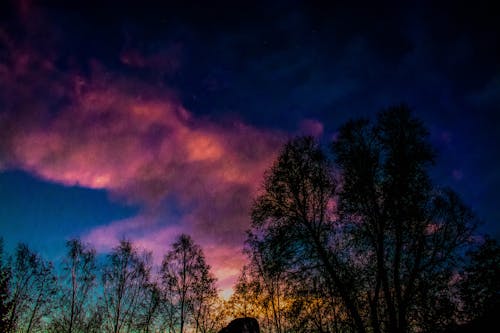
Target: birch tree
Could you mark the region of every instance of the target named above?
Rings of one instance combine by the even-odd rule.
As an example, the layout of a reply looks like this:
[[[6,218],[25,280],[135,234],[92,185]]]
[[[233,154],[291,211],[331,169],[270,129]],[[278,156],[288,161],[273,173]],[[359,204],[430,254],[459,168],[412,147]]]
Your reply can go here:
[[[91,315],[91,308],[96,301],[93,291],[96,285],[96,271],[95,250],[83,243],[78,239],[73,239],[66,242],[67,253],[62,263],[62,272],[59,281],[59,290],[57,303],[58,307],[58,312],[54,319],[53,326],[60,332],[82,332],[88,325]]]
[[[148,260],[149,254],[140,255],[130,241],[122,240],[118,246],[108,256],[108,260],[103,269],[102,275],[103,291],[103,307],[105,312],[104,325],[104,329],[108,332],[118,333],[132,330],[139,320],[138,317],[141,308],[146,297],[146,287],[149,283],[151,267]]]
[[[190,236],[184,234],[179,236],[172,246],[172,248],[165,256],[162,265],[161,272],[162,286],[166,301],[169,306],[167,310],[168,326],[172,332],[180,333],[184,333],[188,327],[197,332],[202,331],[206,331],[206,317],[210,312],[210,303],[216,296],[215,278],[210,274],[210,268],[206,262],[201,247],[194,243]]]
[[[52,310],[54,296],[56,292],[56,280],[51,263],[47,262],[23,244],[19,244],[16,250],[10,266],[11,270],[9,284],[9,306],[6,318],[7,324],[6,332],[32,332],[39,331],[44,328],[45,324],[43,318],[49,316]]]

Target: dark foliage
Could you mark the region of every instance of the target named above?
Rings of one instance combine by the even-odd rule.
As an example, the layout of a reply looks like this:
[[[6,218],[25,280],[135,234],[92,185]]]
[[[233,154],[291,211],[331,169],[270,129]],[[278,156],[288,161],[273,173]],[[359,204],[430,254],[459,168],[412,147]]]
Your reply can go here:
[[[481,321],[489,317],[493,317],[492,314],[497,313],[500,308],[500,246],[496,240],[486,237],[483,243],[476,249],[469,251],[467,254],[470,259],[469,263],[465,268],[459,287],[463,304],[463,310],[464,316],[472,320]]]
[[[329,158],[311,137],[293,139],[283,149],[277,160],[265,177],[264,193],[255,200],[252,212],[253,226],[248,239],[248,251],[254,262],[260,262],[263,274],[277,275],[290,281],[319,282],[342,315],[331,316],[339,319],[335,331],[348,330],[382,332],[437,331],[445,328],[454,323],[457,305],[451,288],[455,271],[459,268],[463,251],[469,244],[475,222],[474,216],[453,191],[432,184],[427,169],[434,164],[434,151],[429,143],[427,130],[405,105],[381,111],[374,123],[363,119],[349,122],[340,128],[338,137],[332,144],[333,160]]]

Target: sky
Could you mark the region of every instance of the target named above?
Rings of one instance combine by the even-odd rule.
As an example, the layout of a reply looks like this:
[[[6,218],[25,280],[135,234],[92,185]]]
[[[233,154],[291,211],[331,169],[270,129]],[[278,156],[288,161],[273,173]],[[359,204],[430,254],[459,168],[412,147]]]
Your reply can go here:
[[[376,7],[358,3],[347,5],[326,5],[315,1],[223,2],[193,1],[156,4],[125,1],[19,1],[6,0],[0,3],[0,233],[9,249],[23,241],[48,258],[56,260],[64,253],[64,240],[78,236],[104,254],[126,237],[142,248],[152,250],[158,262],[179,233],[189,233],[202,247],[222,289],[229,290],[245,260],[241,251],[250,222],[249,215],[252,200],[261,188],[263,172],[271,165],[284,142],[297,135],[313,135],[326,144],[334,138],[339,127],[350,118],[373,117],[380,109],[406,102],[429,129],[431,141],[438,153],[437,165],[430,172],[436,184],[454,188],[483,222],[479,230],[500,239],[500,148],[500,64],[499,13],[490,2],[475,1],[466,5],[453,2],[387,2]]]

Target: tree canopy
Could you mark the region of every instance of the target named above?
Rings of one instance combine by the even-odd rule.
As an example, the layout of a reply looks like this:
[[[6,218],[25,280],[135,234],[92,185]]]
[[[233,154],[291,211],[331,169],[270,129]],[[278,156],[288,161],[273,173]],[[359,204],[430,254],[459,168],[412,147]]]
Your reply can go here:
[[[465,248],[470,242],[476,218],[453,190],[433,184],[429,175],[429,167],[435,163],[435,154],[429,142],[427,130],[405,105],[390,108],[379,113],[375,121],[365,119],[353,120],[342,126],[328,154],[312,137],[296,138],[285,145],[277,160],[265,176],[263,193],[256,198],[252,211],[252,228],[247,242],[252,258],[261,258],[264,271],[270,274],[277,274],[290,280],[313,281],[320,284],[343,313],[342,325],[358,332],[386,332],[433,331],[447,328],[454,320],[454,308],[453,293],[450,286]]]

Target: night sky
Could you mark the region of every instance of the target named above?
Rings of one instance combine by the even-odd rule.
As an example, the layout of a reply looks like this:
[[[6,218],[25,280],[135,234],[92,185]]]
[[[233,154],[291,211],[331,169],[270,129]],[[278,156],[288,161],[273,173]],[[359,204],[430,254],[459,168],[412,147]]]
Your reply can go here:
[[[161,257],[178,234],[186,231],[202,246],[222,289],[230,286],[244,261],[241,250],[249,223],[249,206],[261,183],[264,170],[270,166],[284,141],[296,135],[310,134],[327,144],[346,120],[356,117],[373,117],[377,111],[394,104],[407,103],[428,128],[439,158],[431,174],[436,183],[454,188],[483,222],[480,230],[500,239],[500,45],[500,13],[486,2],[476,1],[463,5],[450,2],[437,6],[431,2],[388,3],[384,6],[326,6],[315,2],[278,1],[246,4],[202,1],[150,6],[146,1],[113,1],[105,5],[84,1],[2,1],[0,5],[0,232],[9,250],[21,240],[54,261],[63,253],[65,239],[79,236],[104,253],[125,237]]]

